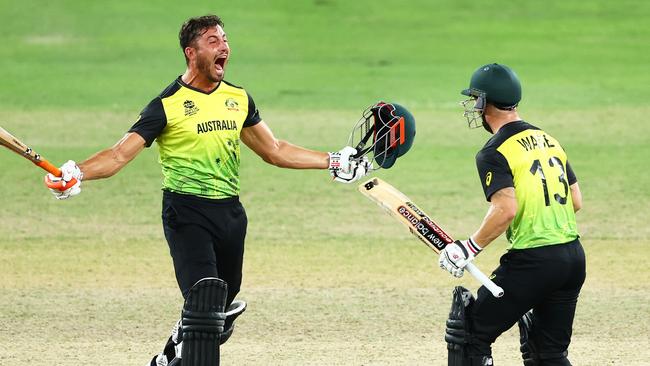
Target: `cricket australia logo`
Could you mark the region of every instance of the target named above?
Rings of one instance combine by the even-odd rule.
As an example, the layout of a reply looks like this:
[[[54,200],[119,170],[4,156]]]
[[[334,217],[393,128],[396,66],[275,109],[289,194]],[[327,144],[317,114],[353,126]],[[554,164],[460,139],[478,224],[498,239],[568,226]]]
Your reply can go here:
[[[227,98],[225,102],[225,105],[228,110],[235,111],[239,111],[238,103],[235,99],[231,98]]]
[[[185,109],[185,113],[184,111],[185,116],[190,116],[194,115],[199,111],[198,107],[195,106],[194,102],[190,100],[186,100],[183,104]]]

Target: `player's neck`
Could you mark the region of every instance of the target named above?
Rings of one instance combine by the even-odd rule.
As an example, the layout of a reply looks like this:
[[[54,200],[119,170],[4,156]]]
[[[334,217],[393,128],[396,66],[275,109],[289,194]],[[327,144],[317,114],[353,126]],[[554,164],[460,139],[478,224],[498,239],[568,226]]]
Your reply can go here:
[[[214,82],[208,79],[200,73],[190,67],[188,67],[185,72],[181,77],[181,80],[187,85],[191,86],[191,87],[208,93],[214,90],[219,84],[219,82]]]
[[[521,119],[516,111],[510,111],[503,113],[499,113],[493,116],[489,120],[489,124],[494,134],[498,132],[500,128],[509,123],[521,120]]]

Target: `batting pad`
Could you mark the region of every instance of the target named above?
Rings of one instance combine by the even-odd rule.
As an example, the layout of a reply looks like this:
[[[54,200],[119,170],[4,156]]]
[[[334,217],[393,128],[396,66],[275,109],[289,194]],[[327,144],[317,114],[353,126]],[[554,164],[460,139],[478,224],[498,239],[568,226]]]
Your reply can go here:
[[[227,283],[217,278],[205,278],[198,281],[190,290],[185,302],[182,313],[183,346],[182,351],[182,366],[219,366],[219,340],[224,330],[226,315],[224,311],[227,297]]]

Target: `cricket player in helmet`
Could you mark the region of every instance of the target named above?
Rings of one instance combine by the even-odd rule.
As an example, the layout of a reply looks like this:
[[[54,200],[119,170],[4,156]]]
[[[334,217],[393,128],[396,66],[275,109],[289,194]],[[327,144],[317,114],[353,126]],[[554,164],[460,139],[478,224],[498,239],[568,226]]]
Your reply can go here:
[[[493,63],[479,67],[471,77],[469,87],[460,92],[470,98],[462,102],[470,128],[478,126],[478,121],[492,136],[476,156],[476,164],[485,196],[490,206],[481,226],[466,240],[457,240],[440,252],[439,266],[458,278],[463,275],[465,266],[489,244],[505,232],[509,244],[507,252],[501,257],[500,265],[492,274],[493,281],[504,289],[505,295],[500,298],[493,297],[485,287],[480,287],[475,300],[465,289],[459,287],[455,291],[445,337],[448,343],[449,365],[492,365],[491,344],[504,332],[518,322],[521,333],[521,348],[524,365],[563,366],[571,365],[567,357],[578,296],[585,279],[585,254],[579,239],[575,213],[582,207],[582,198],[576,176],[559,141],[547,132],[520,119],[517,108],[523,96],[519,77],[506,65]]]
[[[485,112],[488,102],[497,109],[514,111],[521,99],[522,95],[520,82],[518,77],[509,67],[502,65],[494,64],[492,65],[485,65],[474,72],[471,78],[469,88],[462,90],[461,94],[471,97],[461,103],[465,108],[464,116],[466,117],[470,127],[478,127],[478,121],[480,118],[482,126],[489,132],[493,133],[490,127],[485,120]]]

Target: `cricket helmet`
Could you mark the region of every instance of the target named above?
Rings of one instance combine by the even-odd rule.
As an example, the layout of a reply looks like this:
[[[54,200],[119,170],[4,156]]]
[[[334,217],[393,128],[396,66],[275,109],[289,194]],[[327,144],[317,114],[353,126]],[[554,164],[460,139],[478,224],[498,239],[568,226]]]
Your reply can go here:
[[[478,127],[478,123],[474,124],[483,114],[487,103],[493,104],[497,108],[505,110],[511,110],[516,108],[522,97],[521,85],[518,76],[508,66],[495,63],[480,66],[473,74],[470,81],[469,88],[462,90],[461,94],[472,97],[462,103],[465,108],[465,116],[468,120],[470,127]]]
[[[365,110],[362,117],[353,130],[349,142],[349,146],[355,146],[357,150],[356,158],[372,154],[373,170],[391,168],[395,163],[397,159],[409,151],[413,143],[416,130],[414,117],[406,108],[399,104],[395,103],[378,102]]]

